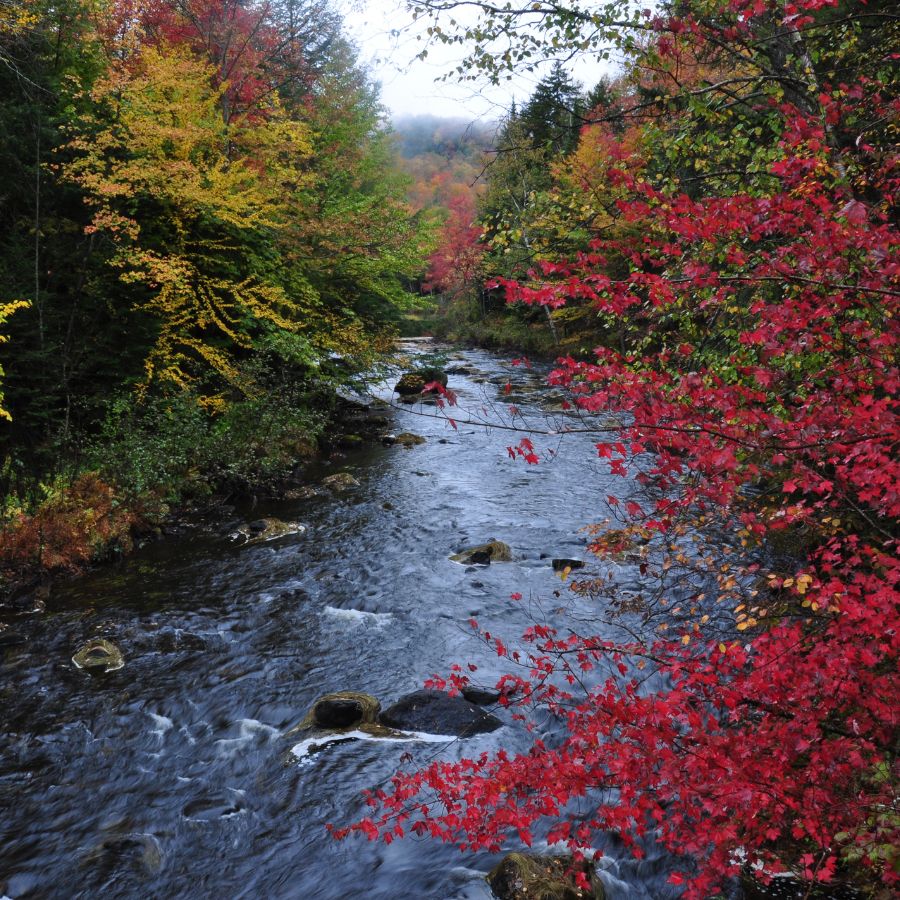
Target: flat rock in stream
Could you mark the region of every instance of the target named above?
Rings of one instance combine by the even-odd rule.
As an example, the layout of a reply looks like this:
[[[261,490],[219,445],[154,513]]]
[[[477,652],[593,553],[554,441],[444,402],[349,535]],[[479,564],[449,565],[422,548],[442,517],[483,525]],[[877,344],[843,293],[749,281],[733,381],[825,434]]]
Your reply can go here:
[[[383,711],[378,718],[381,723],[395,729],[466,737],[481,733],[492,732],[503,725],[499,719],[472,703],[460,697],[453,697],[441,691],[423,689],[405,696]]]

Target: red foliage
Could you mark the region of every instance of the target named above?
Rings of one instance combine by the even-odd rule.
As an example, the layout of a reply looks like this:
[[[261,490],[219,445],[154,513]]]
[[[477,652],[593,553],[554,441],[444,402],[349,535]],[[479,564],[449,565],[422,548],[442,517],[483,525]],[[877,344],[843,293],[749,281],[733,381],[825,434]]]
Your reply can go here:
[[[813,548],[786,572],[771,572],[755,615],[736,607],[727,636],[711,634],[700,617],[649,645],[567,633],[537,623],[525,633],[526,652],[511,651],[490,634],[478,632],[500,655],[524,666],[524,674],[502,678],[504,705],[514,695],[549,710],[565,724],[565,736],[551,744],[537,739],[527,754],[486,756],[395,775],[391,789],[371,794],[375,817],[350,827],[372,837],[405,828],[472,848],[498,850],[508,835],[526,836],[541,819],[549,823],[549,838],[583,848],[600,831],[616,831],[629,843],[652,829],[669,849],[695,857],[697,868],[674,876],[691,897],[709,897],[725,878],[749,866],[763,880],[789,862],[810,880],[830,881],[842,860],[857,860],[888,886],[899,883],[900,816],[896,810],[900,628],[900,567],[893,530],[900,507],[900,445],[897,299],[900,295],[900,237],[889,215],[897,201],[896,159],[878,153],[861,138],[839,151],[826,128],[851,124],[865,103],[872,118],[896,114],[896,106],[863,82],[834,92],[824,85],[814,113],[784,102],[776,111],[782,123],[781,157],[770,167],[773,189],[697,199],[660,188],[612,160],[607,179],[619,189],[618,219],[632,227],[596,240],[577,258],[544,262],[526,282],[503,281],[510,301],[557,307],[586,300],[611,317],[638,316],[653,352],[596,350],[596,362],[562,359],[550,382],[568,389],[585,413],[626,412],[618,443],[596,445],[614,473],[624,475],[634,454],[653,453],[654,463],[640,475],[659,500],[626,505],[634,529],[671,536],[704,517],[735,524],[744,543],[757,546],[783,532],[814,534]],[[684,338],[672,324],[680,320],[718,338],[712,349]],[[741,24],[768,13],[770,3],[734,3]],[[666,686],[648,694],[635,670],[650,665]],[[536,463],[534,447],[526,438],[509,454]],[[589,812],[570,815],[566,804],[588,797]],[[629,273],[610,275],[609,258],[626,260]],[[817,0],[796,5],[802,13],[828,4]],[[685,19],[676,31],[700,30]],[[722,571],[741,577],[725,560]]]
[[[442,230],[439,248],[430,256],[426,282],[423,286],[424,290],[436,289],[452,296],[478,285],[483,279],[483,265],[484,249],[480,242],[482,229],[476,222],[475,198],[471,192],[457,193],[449,202],[449,216]]]
[[[135,5],[128,0],[124,0],[111,18],[119,29],[129,22],[140,24],[145,40],[173,45],[186,45],[215,66],[217,83],[227,85],[223,101],[223,115],[227,121],[237,115],[248,114],[252,117],[262,115],[278,89],[290,82],[312,84],[312,71],[305,63],[300,43],[276,24],[269,3],[243,3],[238,0],[161,0]]]
[[[86,473],[57,495],[47,500],[32,514],[21,513],[0,530],[0,571],[10,578],[20,577],[42,571],[76,571],[115,544],[130,547],[132,526],[137,522],[137,515],[120,504],[113,488],[93,473]]]

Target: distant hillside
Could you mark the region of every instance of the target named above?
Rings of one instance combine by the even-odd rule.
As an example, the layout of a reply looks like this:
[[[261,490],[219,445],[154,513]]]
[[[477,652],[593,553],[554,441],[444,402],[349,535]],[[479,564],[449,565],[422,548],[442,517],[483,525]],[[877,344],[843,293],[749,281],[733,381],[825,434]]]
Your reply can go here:
[[[407,159],[427,154],[434,154],[450,159],[461,157],[472,159],[479,158],[482,153],[493,145],[498,126],[493,120],[473,121],[462,118],[444,118],[432,115],[417,115],[398,118],[392,123],[398,138],[398,149],[402,157]]]

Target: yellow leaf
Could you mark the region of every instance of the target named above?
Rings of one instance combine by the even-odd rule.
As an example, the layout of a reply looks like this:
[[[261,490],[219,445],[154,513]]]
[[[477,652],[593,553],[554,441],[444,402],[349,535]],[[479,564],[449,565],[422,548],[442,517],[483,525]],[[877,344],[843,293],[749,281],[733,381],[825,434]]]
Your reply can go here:
[[[690,635],[686,634],[682,636],[681,641],[683,645],[687,645],[690,641],[691,640]]]
[[[725,644],[720,642],[718,646],[719,651],[723,654],[727,653],[727,648]]]

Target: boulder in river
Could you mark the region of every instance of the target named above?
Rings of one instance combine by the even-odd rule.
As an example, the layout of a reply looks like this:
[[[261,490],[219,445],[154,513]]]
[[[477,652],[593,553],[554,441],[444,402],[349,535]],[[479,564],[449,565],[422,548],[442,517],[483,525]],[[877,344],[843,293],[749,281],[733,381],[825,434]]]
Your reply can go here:
[[[87,642],[79,648],[72,658],[72,661],[77,668],[96,673],[102,673],[115,671],[124,667],[124,657],[118,647],[110,641],[101,638],[97,638]]]
[[[501,695],[500,690],[484,688],[472,685],[466,685],[461,690],[462,696],[471,703],[481,706],[488,706],[498,703]]]
[[[491,539],[487,543],[467,548],[449,557],[453,561],[468,565],[473,564],[488,564],[492,562],[507,562],[512,561],[512,555],[510,547],[502,541]]]
[[[589,878],[591,889],[579,889],[572,873],[573,861],[571,857],[541,856],[536,854],[510,853],[488,874],[487,880],[495,896],[503,900],[604,900],[605,894],[602,884],[595,874],[593,865],[587,861],[573,864]]]
[[[446,387],[448,380],[448,375],[441,369],[434,366],[404,373],[395,386],[395,392],[402,396],[407,396],[421,394],[426,384],[436,382]]]
[[[426,438],[409,432],[404,432],[395,436],[394,443],[405,447],[408,449],[426,442]]]
[[[403,697],[380,714],[379,722],[392,728],[465,737],[493,731],[503,725],[499,719],[461,697],[453,697],[441,691],[423,689]]]
[[[334,491],[339,491],[359,485],[359,481],[347,472],[338,472],[323,478],[322,484]]]
[[[378,699],[369,694],[353,691],[339,691],[324,695],[316,700],[308,714],[290,733],[312,728],[335,729],[343,729],[363,725],[372,725],[377,723],[380,706]]]

